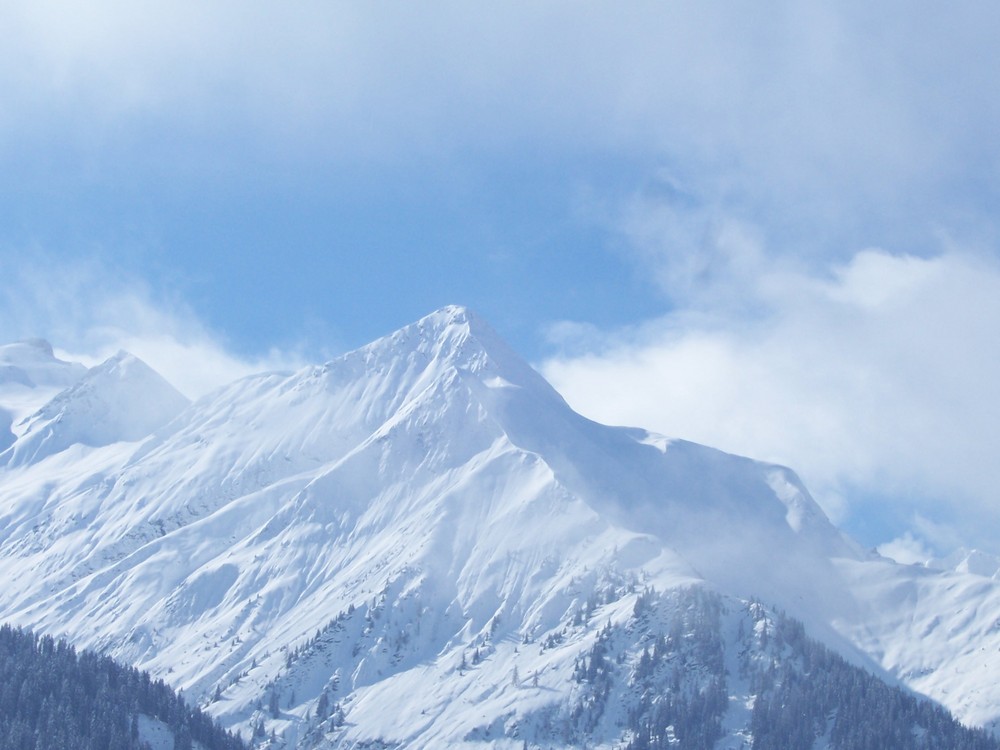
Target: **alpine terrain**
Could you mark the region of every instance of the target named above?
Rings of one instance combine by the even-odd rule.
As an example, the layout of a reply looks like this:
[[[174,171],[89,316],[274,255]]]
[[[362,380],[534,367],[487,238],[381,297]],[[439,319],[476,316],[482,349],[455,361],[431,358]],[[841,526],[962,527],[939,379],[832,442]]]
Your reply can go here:
[[[474,313],[452,306],[324,365],[247,377],[191,403],[144,363],[124,351],[93,369],[62,361],[40,340],[0,348],[0,620],[93,649],[161,678],[245,740],[271,748],[661,748],[921,747],[995,748],[1000,706],[1000,586],[989,558],[973,553],[931,566],[902,566],[862,549],[833,526],[792,471],[638,429],[602,426],[581,417]]]

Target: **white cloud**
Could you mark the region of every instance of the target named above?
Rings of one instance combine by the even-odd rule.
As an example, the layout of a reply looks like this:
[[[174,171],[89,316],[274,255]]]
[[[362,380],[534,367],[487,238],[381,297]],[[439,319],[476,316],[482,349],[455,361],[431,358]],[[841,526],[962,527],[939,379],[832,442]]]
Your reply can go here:
[[[299,367],[303,358],[298,352],[273,350],[263,355],[242,357],[231,352],[221,337],[206,328],[183,302],[155,292],[150,285],[96,259],[73,261],[58,260],[37,250],[16,261],[0,259],[0,269],[5,281],[0,290],[0,340],[5,342],[32,337],[48,338],[62,357],[92,366],[123,349],[138,356],[191,399],[198,397],[215,388],[254,372]]]
[[[910,532],[906,532],[904,535],[878,546],[878,553],[903,565],[914,564],[924,564],[933,559],[935,555],[920,540],[915,538]]]
[[[247,137],[269,150],[378,155],[417,151],[433,154],[548,147],[664,159],[692,174],[719,175],[729,191],[796,215],[799,221],[849,219],[825,199],[831,190],[886,215],[908,200],[924,200],[927,188],[971,168],[988,177],[997,152],[1000,105],[981,92],[991,90],[1000,58],[992,36],[1000,11],[985,3],[914,8],[909,4],[840,2],[814,7],[791,1],[771,3],[765,12],[756,3],[618,3],[514,2],[487,6],[448,2],[425,6],[308,2],[283,7],[223,1],[218,3],[97,1],[71,9],[49,0],[5,5],[0,16],[0,90],[6,105],[2,123],[19,135],[58,129],[62,135],[107,141],[144,133],[149,142],[175,132],[230,139]]]
[[[909,517],[921,509],[989,545],[1000,520],[996,499],[1000,476],[994,453],[1000,441],[1000,265],[978,256],[950,251],[929,259],[870,250],[857,253],[850,261],[818,274],[755,263],[754,272],[742,277],[722,269],[722,287],[743,303],[724,302],[712,282],[688,296],[685,308],[632,330],[611,332],[592,353],[553,357],[542,365],[544,373],[576,408],[599,421],[642,426],[797,468],[835,520],[848,520],[857,511]],[[894,508],[861,508],[862,501],[894,503]]]

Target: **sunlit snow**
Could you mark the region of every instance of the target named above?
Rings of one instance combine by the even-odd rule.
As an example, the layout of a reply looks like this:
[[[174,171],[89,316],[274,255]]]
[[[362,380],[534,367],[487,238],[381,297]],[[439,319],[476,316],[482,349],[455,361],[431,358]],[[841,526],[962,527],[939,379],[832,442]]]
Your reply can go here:
[[[317,742],[315,715],[321,695],[335,701],[347,719],[328,731],[353,741],[381,738],[414,747],[475,746],[515,720],[562,706],[575,662],[607,623],[627,625],[641,590],[704,586],[737,603],[756,596],[804,621],[810,633],[846,656],[941,701],[965,721],[986,725],[1000,717],[1000,585],[971,570],[936,571],[866,555],[833,527],[792,471],[636,429],[606,427],[582,418],[474,314],[453,306],[334,361],[295,372],[252,375],[190,404],[145,364],[125,352],[89,371],[54,360],[50,349],[35,343],[0,347],[0,571],[5,580],[0,599],[6,618],[100,649],[165,679],[245,736],[261,721],[291,742]],[[733,703],[726,730],[744,737],[749,712]]]

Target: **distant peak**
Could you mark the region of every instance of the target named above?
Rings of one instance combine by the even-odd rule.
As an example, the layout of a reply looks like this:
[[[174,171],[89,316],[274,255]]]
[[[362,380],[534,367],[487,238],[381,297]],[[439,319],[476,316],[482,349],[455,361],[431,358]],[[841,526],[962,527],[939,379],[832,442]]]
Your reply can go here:
[[[21,417],[31,413],[55,393],[69,386],[81,378],[88,370],[82,364],[64,361],[55,356],[53,348],[49,342],[39,337],[0,346],[0,384],[16,384],[25,394],[29,391],[36,393],[12,410]],[[11,411],[11,404],[7,402],[6,407]]]
[[[6,345],[0,346],[0,359],[7,362],[28,361],[36,362],[43,361],[56,361],[52,345],[46,339],[34,338],[19,341]]]
[[[121,441],[133,442],[142,439],[172,419],[189,405],[189,401],[148,365],[130,353],[122,350],[89,370],[72,385],[56,395],[26,420],[24,433],[8,450],[9,464],[15,466],[40,460],[76,444],[98,447]]]
[[[47,356],[47,357],[54,358],[54,351],[50,342],[42,338],[31,338],[18,342],[28,348],[37,350]]]
[[[91,369],[84,380],[93,383],[110,380],[125,380],[155,384],[156,388],[169,391],[179,397],[184,398],[181,394],[158,373],[140,358],[125,350],[118,350],[116,353]]]

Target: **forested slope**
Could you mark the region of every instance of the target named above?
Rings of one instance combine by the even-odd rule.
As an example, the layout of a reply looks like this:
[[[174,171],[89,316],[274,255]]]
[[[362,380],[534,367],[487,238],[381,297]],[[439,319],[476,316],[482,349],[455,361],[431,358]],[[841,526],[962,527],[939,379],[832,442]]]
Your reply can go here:
[[[243,750],[244,744],[200,711],[187,706],[182,698],[161,681],[151,679],[148,673],[120,665],[110,658],[87,651],[79,652],[64,642],[5,625],[0,628],[0,750],[140,750],[150,747],[140,732],[140,720],[151,719],[165,724],[173,736],[175,750],[189,750],[197,742],[206,750]]]

